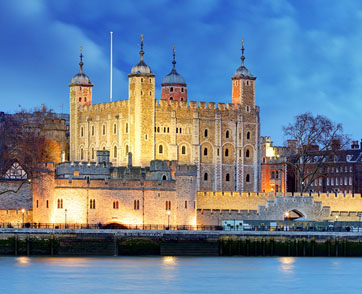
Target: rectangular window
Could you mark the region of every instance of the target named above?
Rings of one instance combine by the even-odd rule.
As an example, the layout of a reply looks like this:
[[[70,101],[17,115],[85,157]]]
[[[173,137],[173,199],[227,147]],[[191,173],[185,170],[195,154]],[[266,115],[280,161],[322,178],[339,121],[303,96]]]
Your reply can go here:
[[[46,200],[46,208],[49,208],[49,200]]]
[[[187,201],[185,201],[185,209],[187,209]]]

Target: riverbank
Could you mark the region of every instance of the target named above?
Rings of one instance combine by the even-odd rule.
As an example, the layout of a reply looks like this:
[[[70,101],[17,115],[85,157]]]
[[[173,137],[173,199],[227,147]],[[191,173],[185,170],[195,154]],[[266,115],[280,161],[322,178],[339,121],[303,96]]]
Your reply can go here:
[[[354,232],[316,232],[260,231],[175,231],[161,230],[157,231],[139,230],[71,230],[63,229],[59,230],[39,229],[0,229],[0,255],[7,256],[37,256],[41,255],[52,256],[118,256],[122,255],[201,256],[357,256],[362,256],[362,233]]]

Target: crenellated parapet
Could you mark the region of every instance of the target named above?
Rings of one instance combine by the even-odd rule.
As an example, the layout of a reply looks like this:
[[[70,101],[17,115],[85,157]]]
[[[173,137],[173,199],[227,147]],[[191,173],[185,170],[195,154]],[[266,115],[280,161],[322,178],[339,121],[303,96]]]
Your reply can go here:
[[[95,104],[88,105],[82,106],[79,107],[79,111],[84,113],[91,112],[95,112],[105,110],[112,110],[116,111],[118,109],[123,109],[128,107],[129,100],[119,100],[121,101],[110,102]]]

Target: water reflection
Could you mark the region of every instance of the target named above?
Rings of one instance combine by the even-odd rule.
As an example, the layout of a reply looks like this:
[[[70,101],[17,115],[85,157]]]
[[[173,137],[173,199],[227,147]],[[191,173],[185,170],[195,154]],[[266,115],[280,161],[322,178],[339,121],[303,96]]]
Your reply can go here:
[[[294,273],[294,268],[295,258],[293,257],[280,257],[282,258],[278,258],[278,259],[280,263],[280,270],[285,273],[290,274]]]
[[[30,265],[31,261],[32,260],[28,257],[23,256],[21,257],[17,257],[16,260],[18,266],[26,266]]]

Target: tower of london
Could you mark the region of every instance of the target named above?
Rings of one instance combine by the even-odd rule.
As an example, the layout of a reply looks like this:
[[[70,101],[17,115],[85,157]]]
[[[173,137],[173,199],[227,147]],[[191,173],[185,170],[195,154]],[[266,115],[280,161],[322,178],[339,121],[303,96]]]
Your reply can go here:
[[[132,68],[129,76],[128,99],[120,101],[92,104],[92,84],[90,78],[83,72],[83,59],[81,54],[80,70],[73,78],[70,85],[70,161],[96,162],[96,151],[105,150],[110,152],[110,161],[113,166],[126,166],[128,159],[128,153],[132,153],[133,166],[147,167],[152,160],[175,161],[179,164],[195,165],[197,169],[197,190],[204,191],[258,191],[260,185],[259,172],[259,135],[260,131],[259,108],[255,103],[255,85],[256,79],[245,66],[244,43],[242,47],[241,63],[231,78],[231,99],[224,103],[189,101],[186,81],[176,70],[175,50],[173,52],[172,71],[162,79],[160,100],[155,97],[155,89],[156,77],[150,66],[146,64],[143,40],[141,40],[138,63]]]

